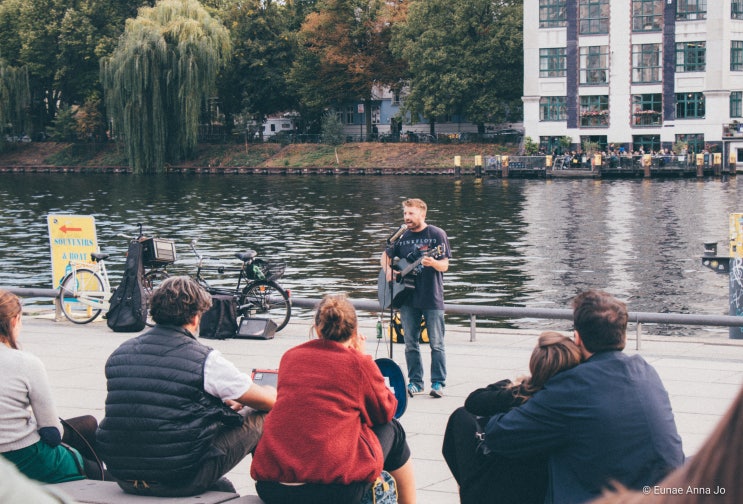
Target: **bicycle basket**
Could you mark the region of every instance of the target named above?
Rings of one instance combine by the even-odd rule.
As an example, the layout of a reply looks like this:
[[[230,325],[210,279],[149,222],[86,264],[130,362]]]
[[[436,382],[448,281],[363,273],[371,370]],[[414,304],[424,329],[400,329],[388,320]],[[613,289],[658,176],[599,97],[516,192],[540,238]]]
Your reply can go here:
[[[176,258],[175,244],[173,240],[157,238],[147,238],[141,241],[143,248],[143,265],[148,268],[158,267],[162,267],[168,264],[175,262]]]
[[[286,264],[284,262],[276,261],[265,261],[257,258],[252,264],[248,272],[248,278],[252,280],[261,280],[265,279],[274,281],[282,277],[285,271]]]

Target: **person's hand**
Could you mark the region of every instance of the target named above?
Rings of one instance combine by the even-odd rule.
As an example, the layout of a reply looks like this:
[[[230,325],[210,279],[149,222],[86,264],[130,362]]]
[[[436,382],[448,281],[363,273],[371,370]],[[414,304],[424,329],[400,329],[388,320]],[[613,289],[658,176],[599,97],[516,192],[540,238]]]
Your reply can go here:
[[[350,347],[355,349],[362,353],[366,353],[365,347],[366,337],[357,331],[356,333],[352,338]]]
[[[244,406],[244,405],[234,400],[233,400],[228,399],[224,401],[225,405],[226,405],[234,411],[239,412]]]

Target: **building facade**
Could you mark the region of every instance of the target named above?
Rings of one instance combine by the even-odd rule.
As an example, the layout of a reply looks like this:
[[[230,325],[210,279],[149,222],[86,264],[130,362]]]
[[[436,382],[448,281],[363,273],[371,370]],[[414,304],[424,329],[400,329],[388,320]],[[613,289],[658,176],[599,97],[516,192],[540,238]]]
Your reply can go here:
[[[524,0],[524,134],[537,140],[548,153],[566,146],[565,137],[571,137],[573,150],[589,141],[598,143],[601,148],[623,147],[625,151],[658,151],[666,149],[699,153],[705,150],[723,153],[724,159],[743,158],[743,0]]]

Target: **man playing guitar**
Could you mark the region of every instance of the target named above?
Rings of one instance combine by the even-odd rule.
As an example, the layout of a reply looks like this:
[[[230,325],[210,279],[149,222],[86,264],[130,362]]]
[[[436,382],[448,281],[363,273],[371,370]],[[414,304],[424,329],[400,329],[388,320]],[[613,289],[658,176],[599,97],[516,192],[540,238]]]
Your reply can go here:
[[[421,323],[421,318],[425,321],[431,349],[431,397],[442,398],[446,377],[446,363],[444,339],[445,330],[444,317],[443,274],[448,270],[451,254],[447,235],[443,230],[425,222],[427,206],[421,199],[409,199],[403,202],[404,220],[407,230],[381,254],[380,263],[386,274],[387,281],[391,281],[395,273],[392,267],[392,258],[410,258],[411,262],[422,255],[420,262],[422,268],[414,278],[415,287],[400,307],[401,320],[405,337],[405,354],[408,371],[408,393],[411,397],[424,392],[423,370],[419,342]],[[428,255],[435,247],[440,247],[441,254]]]

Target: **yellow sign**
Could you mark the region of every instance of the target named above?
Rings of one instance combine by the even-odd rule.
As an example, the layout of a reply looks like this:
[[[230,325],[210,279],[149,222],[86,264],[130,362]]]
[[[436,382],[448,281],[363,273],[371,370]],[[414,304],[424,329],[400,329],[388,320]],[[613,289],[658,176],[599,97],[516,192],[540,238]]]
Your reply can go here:
[[[68,215],[55,215],[49,214],[47,218],[50,242],[52,265],[53,288],[57,288],[67,272],[70,261],[91,262],[90,253],[98,251],[98,248],[94,216]]]
[[[456,167],[460,167],[461,165],[461,156],[457,155],[458,156],[454,156],[454,164]]]
[[[729,217],[730,246],[729,255],[732,258],[743,258],[743,213],[731,213]]]
[[[482,161],[482,156],[480,155],[475,155],[474,159],[475,165],[476,166],[482,166],[483,162]]]
[[[713,164],[716,165],[721,165],[722,161],[722,154],[720,153],[713,153]]]

